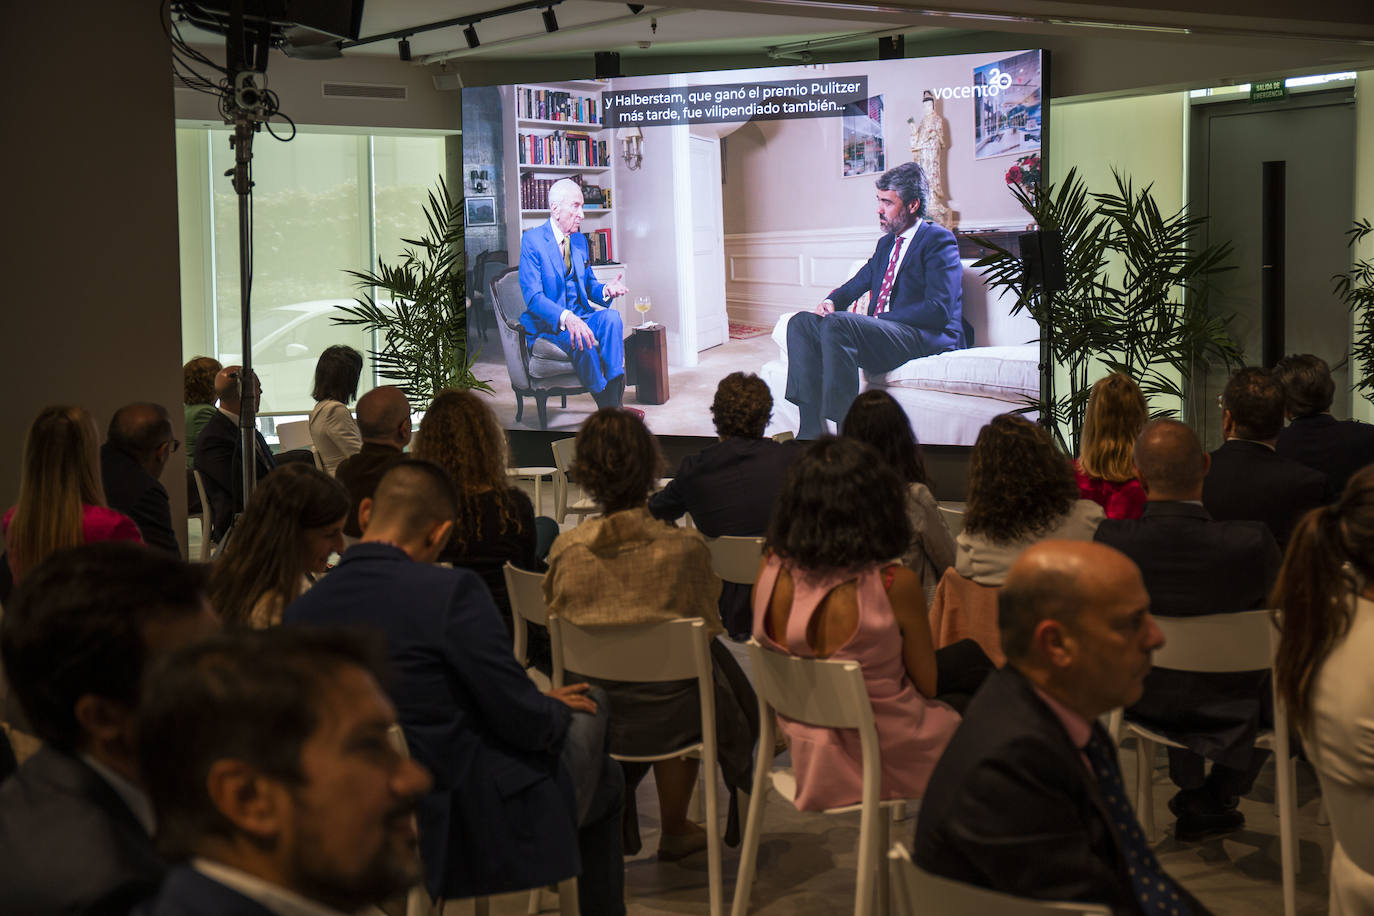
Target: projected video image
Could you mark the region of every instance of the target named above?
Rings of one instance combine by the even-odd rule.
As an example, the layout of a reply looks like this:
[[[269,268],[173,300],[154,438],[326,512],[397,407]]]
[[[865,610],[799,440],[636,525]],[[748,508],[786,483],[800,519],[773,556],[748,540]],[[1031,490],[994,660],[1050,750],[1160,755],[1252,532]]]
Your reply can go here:
[[[811,436],[834,425],[858,391],[882,386],[904,406],[922,443],[968,445],[990,417],[1020,408],[1039,392],[1037,327],[1027,315],[1010,316],[1011,297],[989,290],[970,265],[981,254],[974,235],[1014,249],[1016,234],[1033,228],[1008,187],[1040,175],[1045,64],[1043,52],[1032,50],[905,60],[796,66],[463,89],[464,195],[495,201],[469,207],[466,241],[473,342],[481,347],[477,372],[497,389],[491,404],[509,428],[572,430],[601,405],[621,403],[644,410],[649,428],[661,435],[716,435],[709,408],[718,381],[732,371],[756,372],[775,397],[769,433],[787,430]]]

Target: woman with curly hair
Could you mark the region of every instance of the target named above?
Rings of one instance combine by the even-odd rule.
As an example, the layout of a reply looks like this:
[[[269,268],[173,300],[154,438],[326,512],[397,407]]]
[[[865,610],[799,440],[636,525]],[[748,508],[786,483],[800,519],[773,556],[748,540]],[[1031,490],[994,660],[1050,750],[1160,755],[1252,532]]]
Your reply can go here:
[[[350,507],[350,497],[342,484],[307,463],[289,463],[268,474],[257,486],[225,547],[213,563],[207,592],[211,603],[227,626],[263,628],[279,624],[285,608],[327,570],[330,555],[344,551],[342,530]]]
[[[313,396],[316,403],[309,416],[309,429],[311,438],[326,472],[333,476],[340,462],[362,450],[362,438],[356,422],[347,405],[355,398],[363,364],[363,358],[360,352],[346,345],[334,345],[325,349],[318,359],[314,377]]]
[[[657,442],[638,416],[618,408],[602,408],[585,421],[578,432],[572,473],[604,511],[559,537],[551,550],[544,590],[550,612],[583,627],[701,618],[711,632],[719,761],[727,786],[747,790],[751,784],[751,754],[757,735],[757,698],[734,657],[715,637],[724,632],[716,605],[722,584],[712,570],[710,554],[699,531],[668,525],[652,517],[646,503],[663,465]],[[700,740],[699,696],[695,680],[654,683],[605,682],[568,671],[569,682],[585,680],[606,689],[611,707],[610,750],[617,755],[648,756]],[[687,820],[687,809],[699,761],[683,758],[653,763],[661,813],[660,860],[676,860],[706,847],[703,828]],[[627,806],[632,804],[634,787],[647,771],[648,765],[626,764]],[[731,791],[731,824],[737,823],[735,792]]]
[[[459,508],[452,535],[439,560],[474,570],[483,578],[510,632],[513,626],[503,567],[507,561],[522,569],[541,571],[540,529],[530,497],[510,484],[506,471],[507,442],[495,416],[479,395],[469,390],[448,389],[437,394],[424,417],[411,455],[445,468],[459,492]],[[556,533],[556,523],[545,519],[545,543],[551,543]],[[532,652],[537,667],[541,667],[543,638],[538,638]]]
[[[919,445],[905,410],[886,392],[880,389],[869,389],[855,399],[844,419],[841,430],[842,436],[871,445],[906,484],[905,503],[906,513],[912,528],[912,539],[901,555],[903,563],[919,575],[929,602],[943,571],[955,562],[955,544],[931,491]]]
[[[91,414],[79,406],[53,406],[43,409],[34,420],[25,439],[17,504],[0,517],[8,559],[8,570],[15,583],[49,555],[62,549],[105,540],[143,540],[135,523],[128,516],[107,507],[101,477],[99,455],[99,435]]]
[[[999,415],[981,429],[970,456],[968,497],[963,529],[957,539],[956,571],[965,578],[986,586],[1001,586],[1012,563],[1026,547],[1041,540],[1058,539],[1091,540],[1104,515],[1102,507],[1091,500],[1080,499],[1071,462],[1055,446],[1047,429],[1014,414]]]
[[[967,640],[935,652],[919,574],[892,560],[911,545],[911,526],[905,511],[904,482],[874,448],[856,439],[825,437],[811,444],[790,470],[772,520],[754,594],[754,639],[776,651],[801,657],[856,661],[863,669],[881,745],[881,798],[922,797],[930,774],[961,719],[954,708],[935,699],[940,690],[950,691],[949,675],[960,669],[976,678],[959,692],[971,693],[992,666],[978,645]],[[862,787],[859,740],[853,731],[814,727],[782,719],[781,726],[789,737],[797,788],[795,804],[803,810],[821,810],[859,802]]]
[[[1347,838],[1368,838],[1368,825],[1374,812],[1374,668],[1368,660],[1374,651],[1374,467],[1365,467],[1350,478],[1338,502],[1307,513],[1293,534],[1271,598],[1271,606],[1279,609],[1281,632],[1275,670],[1277,691],[1319,776],[1328,811],[1338,832]],[[1330,869],[1330,912],[1337,915],[1374,912],[1374,877],[1355,863],[1338,841],[1333,852]],[[1364,841],[1363,856],[1369,855],[1369,843]]]
[[[194,358],[186,363],[183,368],[185,418],[186,462],[188,471],[193,468],[196,440],[204,426],[215,413],[215,378],[223,367],[216,359],[201,356]]]
[[[1132,455],[1135,442],[1149,417],[1146,400],[1138,385],[1125,373],[1113,373],[1097,381],[1092,387],[1084,417],[1080,455],[1075,466],[1076,485],[1082,498],[1092,500],[1103,507],[1108,519],[1135,519],[1141,516],[1147,498],[1137,477]]]

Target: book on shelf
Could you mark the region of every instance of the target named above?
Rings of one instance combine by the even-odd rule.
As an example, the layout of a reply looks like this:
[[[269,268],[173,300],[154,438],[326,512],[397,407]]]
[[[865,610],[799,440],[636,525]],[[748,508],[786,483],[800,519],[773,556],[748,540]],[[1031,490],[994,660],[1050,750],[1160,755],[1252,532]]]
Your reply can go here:
[[[613,261],[613,253],[611,245],[611,229],[599,229],[583,234],[588,246],[590,264],[605,264]]]
[[[588,134],[581,132],[558,131],[547,134],[520,133],[516,139],[520,165],[577,166],[604,167],[610,165],[606,141],[592,139]]]
[[[516,91],[517,118],[532,120],[563,121],[600,125],[600,98],[593,96],[577,95],[566,91],[520,87]]]
[[[520,177],[520,206],[522,210],[549,210],[548,196],[551,186],[558,179],[548,178],[538,178],[527,172]],[[610,190],[591,185],[583,184],[584,209],[591,212],[598,212],[610,209]],[[572,176],[572,180],[582,184],[580,176]]]

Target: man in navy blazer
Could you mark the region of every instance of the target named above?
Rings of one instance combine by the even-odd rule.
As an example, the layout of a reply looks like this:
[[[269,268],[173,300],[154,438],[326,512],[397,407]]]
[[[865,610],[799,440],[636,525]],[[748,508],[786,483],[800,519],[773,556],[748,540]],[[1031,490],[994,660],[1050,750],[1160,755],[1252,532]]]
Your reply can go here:
[[[280,916],[355,912],[400,896],[420,880],[414,812],[417,801],[430,787],[430,777],[394,740],[396,713],[381,687],[380,652],[364,635],[334,629],[276,627],[265,631],[238,631],[192,645],[174,655],[150,677],[149,700],[140,712],[139,755],[157,816],[159,846],[177,863],[141,916]]]
[[[621,406],[625,386],[622,320],[617,310],[608,307],[613,299],[627,292],[621,276],[604,285],[598,281],[588,262],[587,240],[577,231],[583,219],[583,196],[579,185],[569,178],[556,181],[549,189],[550,221],[522,233],[518,278],[527,309],[520,318],[532,349],[537,338],[547,340],[570,356],[576,375],[593,395],[598,407]]]
[[[929,195],[928,180],[918,164],[909,161],[885,172],[876,182],[879,223],[884,232],[872,257],[853,278],[835,290],[812,311],[794,314],[787,327],[788,355],[787,398],[801,409],[800,439],[816,438],[826,432],[824,419],[841,421],[858,393],[858,370],[879,373],[890,371],[915,358],[967,347],[972,343],[961,313],[962,272],[956,239],[948,229],[922,218]],[[865,293],[870,294],[868,315],[849,310]]]
[[[220,407],[210,418],[197,438],[193,465],[202,475],[213,518],[212,540],[221,541],[233,522],[235,514],[243,510],[242,457],[242,439],[239,423],[242,401],[239,389],[240,366],[226,366],[216,376],[215,387]],[[276,467],[276,461],[261,433],[255,430],[255,478],[260,480]],[[254,372],[254,399],[253,408],[255,415],[261,398],[261,383]]]
[[[620,829],[624,784],[619,766],[607,756],[606,711],[581,683],[541,694],[513,658],[510,639],[483,582],[473,571],[432,566],[450,535],[458,499],[448,475],[432,463],[407,460],[390,469],[358,510],[364,540],[346,551],[338,567],[285,610],[284,624],[360,626],[381,632],[394,670],[388,688],[412,755],[432,772],[435,785],[418,806],[421,855],[431,896],[448,899],[490,895],[548,885],[576,875],[582,913],[624,914]]]
[[[1285,357],[1276,364],[1274,371],[1285,391],[1285,412],[1291,423],[1278,434],[1275,449],[1278,455],[1294,460],[1328,476],[1328,495],[1333,502],[1343,491],[1348,480],[1357,471],[1374,462],[1374,426],[1353,420],[1337,420],[1330,414],[1335,387],[1327,362],[1314,354],[1296,354]]]

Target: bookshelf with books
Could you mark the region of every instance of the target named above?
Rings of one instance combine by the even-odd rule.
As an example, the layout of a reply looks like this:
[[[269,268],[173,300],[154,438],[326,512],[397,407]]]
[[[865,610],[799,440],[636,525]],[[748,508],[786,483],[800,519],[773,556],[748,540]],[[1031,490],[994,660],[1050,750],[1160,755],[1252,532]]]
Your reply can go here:
[[[549,218],[548,191],[555,181],[569,177],[583,185],[584,220],[580,230],[586,235],[593,265],[614,260],[614,199],[612,157],[615,153],[611,131],[603,128],[602,82],[588,80],[542,84],[527,84],[501,88],[505,125],[507,175],[518,175],[518,196],[508,203],[508,224],[526,231]]]

